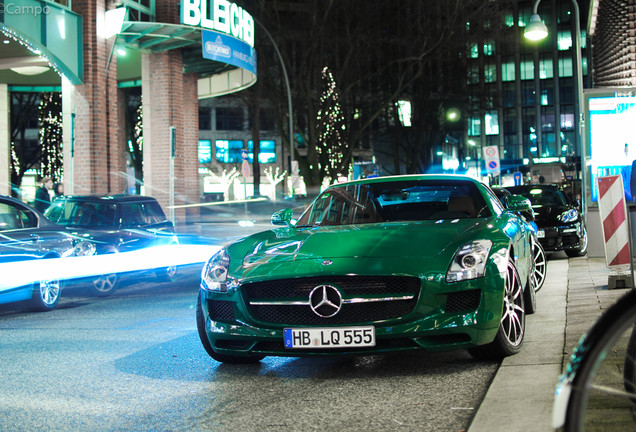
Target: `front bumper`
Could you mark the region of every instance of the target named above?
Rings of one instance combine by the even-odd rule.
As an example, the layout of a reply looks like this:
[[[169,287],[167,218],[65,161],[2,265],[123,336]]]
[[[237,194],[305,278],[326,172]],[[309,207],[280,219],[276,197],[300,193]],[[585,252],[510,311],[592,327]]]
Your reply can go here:
[[[239,287],[234,293],[219,293],[200,290],[201,302],[207,337],[215,352],[232,356],[253,355],[291,356],[358,355],[407,350],[424,349],[432,351],[462,349],[490,343],[495,337],[500,324],[503,302],[503,280],[499,274],[483,278],[450,284],[433,280],[422,280],[412,307],[401,315],[364,321],[357,313],[354,321],[344,319],[334,320],[320,318],[316,323],[299,322],[282,322],[273,318],[266,321],[255,317]],[[375,328],[376,342],[375,347],[351,348],[289,349],[284,346],[284,328],[364,326],[371,325]]]
[[[560,251],[565,250],[580,249],[585,234],[581,224],[579,223],[552,227],[542,227],[538,228],[538,239],[545,251]]]

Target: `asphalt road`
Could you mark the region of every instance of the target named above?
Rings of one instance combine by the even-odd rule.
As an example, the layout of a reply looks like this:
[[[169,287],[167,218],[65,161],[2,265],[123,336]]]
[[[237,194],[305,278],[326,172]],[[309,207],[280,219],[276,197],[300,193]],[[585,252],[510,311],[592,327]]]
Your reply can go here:
[[[45,313],[32,313],[19,304],[0,305],[0,431],[310,431],[314,430],[363,431],[415,430],[422,431],[461,431],[467,429],[498,367],[498,363],[478,362],[465,352],[431,353],[420,352],[350,358],[266,358],[257,365],[222,365],[208,357],[197,338],[195,319],[198,271],[175,282],[159,284],[148,280],[125,284],[110,298],[91,298],[76,290],[69,290],[56,310]]]

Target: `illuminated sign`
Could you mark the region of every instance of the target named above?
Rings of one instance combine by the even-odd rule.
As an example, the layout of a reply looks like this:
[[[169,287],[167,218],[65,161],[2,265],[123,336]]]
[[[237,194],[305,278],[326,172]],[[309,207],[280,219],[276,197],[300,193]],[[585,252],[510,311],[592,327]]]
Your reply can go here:
[[[588,99],[590,148],[591,164],[591,193],[592,201],[598,201],[597,178],[610,175],[619,175],[623,178],[624,194],[628,202],[632,202],[636,194],[636,137],[633,128],[636,123],[636,96],[626,90],[624,94],[612,93],[590,95]]]
[[[229,35],[247,43],[250,47],[254,47],[254,20],[251,15],[242,8],[227,0],[181,0],[181,22],[186,25],[197,26]]]
[[[214,31],[206,30],[202,30],[202,56],[207,59],[218,61],[236,66],[246,70],[256,75],[257,73],[257,57],[255,49],[246,43],[229,36]]]

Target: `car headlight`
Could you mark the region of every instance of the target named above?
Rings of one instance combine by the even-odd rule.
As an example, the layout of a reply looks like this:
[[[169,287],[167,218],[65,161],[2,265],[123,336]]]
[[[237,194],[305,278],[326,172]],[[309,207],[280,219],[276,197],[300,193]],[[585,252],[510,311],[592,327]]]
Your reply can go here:
[[[203,268],[201,278],[201,287],[206,290],[220,292],[227,292],[227,277],[230,260],[229,256],[225,250],[221,249],[209,259]]]
[[[446,276],[446,282],[455,282],[478,278],[484,276],[485,272],[488,255],[492,246],[492,242],[488,240],[477,240],[466,244],[459,249],[454,256]]]
[[[75,256],[91,256],[96,254],[96,248],[94,243],[87,241],[82,240],[76,243],[73,250]]]
[[[579,219],[579,212],[575,209],[570,209],[570,210],[561,214],[560,217],[561,221],[565,223],[568,223],[576,221]]]

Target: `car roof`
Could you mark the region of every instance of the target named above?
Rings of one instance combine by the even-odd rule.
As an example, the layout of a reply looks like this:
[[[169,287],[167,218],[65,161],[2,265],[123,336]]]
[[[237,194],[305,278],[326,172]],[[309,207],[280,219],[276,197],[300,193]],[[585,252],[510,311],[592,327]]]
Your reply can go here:
[[[477,184],[483,184],[483,183],[469,176],[452,174],[411,174],[409,175],[402,175],[378,177],[349,181],[335,184],[331,187],[353,184],[363,184],[380,183],[397,181],[420,180],[447,181],[451,180],[471,182]]]
[[[121,195],[66,195],[57,199],[62,199],[70,201],[82,201],[101,202],[105,201],[118,202],[156,202],[156,199],[152,197],[137,195],[119,194]]]
[[[542,189],[562,189],[562,187],[558,185],[554,184],[534,184],[532,185],[525,185],[507,186],[506,189],[511,190],[521,190]]]

